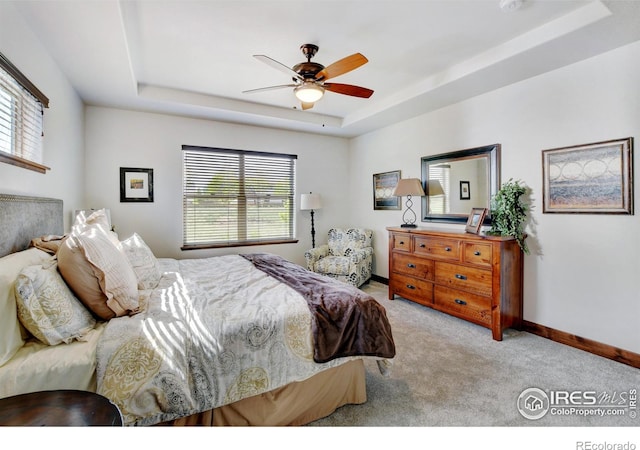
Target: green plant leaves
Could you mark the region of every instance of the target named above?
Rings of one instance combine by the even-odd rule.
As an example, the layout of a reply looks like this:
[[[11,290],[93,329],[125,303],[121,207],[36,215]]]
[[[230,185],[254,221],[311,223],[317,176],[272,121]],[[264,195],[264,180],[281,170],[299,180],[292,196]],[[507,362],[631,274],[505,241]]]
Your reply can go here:
[[[510,236],[515,238],[524,253],[529,254],[529,250],[525,241],[524,225],[529,207],[522,201],[521,196],[527,192],[527,187],[518,180],[509,179],[507,182],[503,183],[500,189],[492,199],[491,204],[491,221],[492,225],[489,233],[496,235]]]

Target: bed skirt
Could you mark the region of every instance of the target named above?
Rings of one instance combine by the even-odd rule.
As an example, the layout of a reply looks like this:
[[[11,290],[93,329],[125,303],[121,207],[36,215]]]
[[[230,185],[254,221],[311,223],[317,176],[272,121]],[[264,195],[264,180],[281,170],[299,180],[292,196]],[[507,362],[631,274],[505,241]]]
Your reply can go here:
[[[357,359],[319,373],[302,382],[295,382],[269,392],[241,400],[212,410],[167,422],[160,425],[189,426],[294,426],[304,425],[329,415],[341,406],[348,404],[361,404],[367,402],[365,372],[363,360]]]

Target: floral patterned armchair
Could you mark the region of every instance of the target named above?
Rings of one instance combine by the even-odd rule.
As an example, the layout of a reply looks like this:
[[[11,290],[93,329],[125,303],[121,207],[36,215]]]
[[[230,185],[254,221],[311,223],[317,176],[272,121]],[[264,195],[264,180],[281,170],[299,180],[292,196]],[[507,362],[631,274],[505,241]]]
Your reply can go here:
[[[328,231],[328,243],[305,252],[305,257],[308,270],[328,276],[359,287],[371,278],[373,254],[372,241],[373,231],[360,228],[341,229],[335,228]]]

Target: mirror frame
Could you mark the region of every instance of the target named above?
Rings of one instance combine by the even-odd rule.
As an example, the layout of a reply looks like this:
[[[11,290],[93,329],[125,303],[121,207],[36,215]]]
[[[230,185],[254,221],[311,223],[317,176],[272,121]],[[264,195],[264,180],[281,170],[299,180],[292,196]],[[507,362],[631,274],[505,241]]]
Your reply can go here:
[[[468,213],[460,214],[456,213],[440,214],[428,214],[428,166],[432,164],[438,164],[474,158],[486,158],[488,163],[487,166],[487,177],[489,189],[489,204],[483,206],[489,209],[483,223],[487,226],[491,224],[490,204],[491,200],[496,194],[500,185],[500,162],[501,144],[494,144],[485,146],[472,148],[429,156],[421,157],[421,179],[426,195],[421,198],[421,222],[467,223]],[[478,207],[481,205],[473,205]]]

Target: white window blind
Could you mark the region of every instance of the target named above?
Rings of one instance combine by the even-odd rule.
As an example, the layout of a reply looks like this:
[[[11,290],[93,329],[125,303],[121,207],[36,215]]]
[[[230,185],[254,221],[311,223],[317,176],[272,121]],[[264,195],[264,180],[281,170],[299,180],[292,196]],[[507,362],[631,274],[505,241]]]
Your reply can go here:
[[[438,195],[429,197],[429,213],[434,214],[447,214],[450,210],[450,164],[440,164],[434,166],[430,164],[428,175],[429,180],[437,180],[440,184],[444,193],[443,195]]]
[[[0,151],[1,161],[25,167],[44,173],[47,167],[41,165],[43,161],[42,143],[43,139],[43,121],[44,107],[48,107],[48,99],[14,66],[0,53]]]
[[[294,241],[294,229],[295,169],[296,155],[189,146],[183,145],[183,249],[277,243]]]

